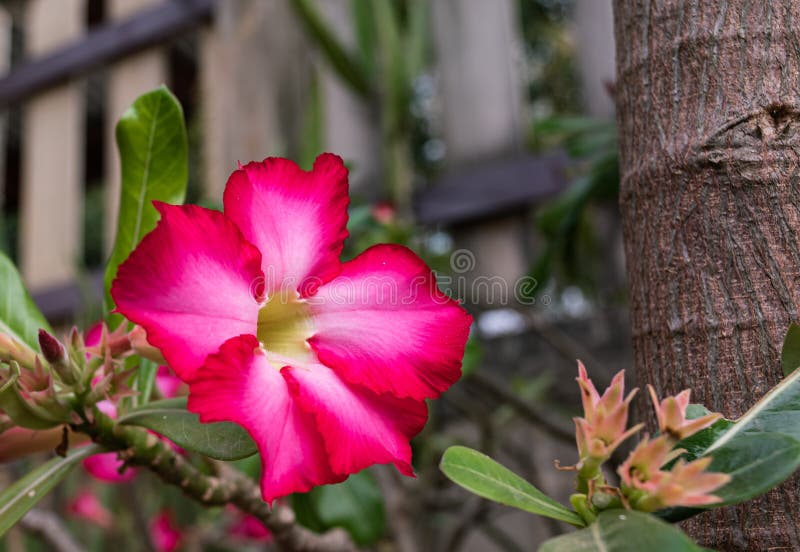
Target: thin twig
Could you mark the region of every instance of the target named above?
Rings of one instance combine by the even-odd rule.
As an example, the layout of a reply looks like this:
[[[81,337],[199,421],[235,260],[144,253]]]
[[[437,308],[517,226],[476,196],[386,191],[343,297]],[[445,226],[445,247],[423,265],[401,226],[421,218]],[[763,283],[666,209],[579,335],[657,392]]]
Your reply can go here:
[[[565,423],[558,420],[549,412],[531,405],[508,389],[501,383],[479,371],[475,371],[465,380],[464,385],[477,387],[482,391],[486,392],[494,396],[497,400],[510,406],[520,415],[528,421],[539,428],[552,437],[563,442],[574,443],[574,431]]]
[[[54,552],[84,552],[85,549],[76,543],[57,515],[50,511],[39,508],[33,508],[19,521],[22,528],[29,532],[40,536],[50,547]]]

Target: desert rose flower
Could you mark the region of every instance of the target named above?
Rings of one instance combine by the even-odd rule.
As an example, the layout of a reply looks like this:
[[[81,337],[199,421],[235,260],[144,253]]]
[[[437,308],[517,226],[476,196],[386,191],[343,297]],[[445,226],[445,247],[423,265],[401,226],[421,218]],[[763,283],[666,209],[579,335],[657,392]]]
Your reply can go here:
[[[691,391],[687,389],[673,397],[668,397],[659,402],[653,386],[647,385],[658,420],[660,432],[670,435],[678,441],[710,426],[723,416],[718,413],[711,413],[693,420],[686,420],[686,410],[689,404]]]
[[[393,463],[403,474],[412,475],[410,439],[424,427],[428,412],[423,400],[437,397],[460,377],[460,364],[472,319],[460,306],[437,289],[433,273],[412,251],[397,245],[376,245],[349,262],[339,261],[347,230],[347,171],[339,157],[323,153],[308,173],[289,160],[272,158],[242,166],[231,175],[224,194],[224,214],[199,207],[155,204],[162,218],[120,268],[111,292],[119,312],[146,330],[148,342],[160,350],[170,367],[191,386],[188,406],[203,422],[234,421],[247,429],[260,449],[262,465],[261,491],[265,501],[340,480],[374,463]]]

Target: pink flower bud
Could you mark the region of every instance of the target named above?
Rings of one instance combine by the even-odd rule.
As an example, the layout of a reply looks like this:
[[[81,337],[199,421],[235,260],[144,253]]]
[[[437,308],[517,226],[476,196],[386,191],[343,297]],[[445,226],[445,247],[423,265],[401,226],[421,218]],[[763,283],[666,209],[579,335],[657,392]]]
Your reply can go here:
[[[590,379],[583,364],[578,361],[579,375],[577,380],[582,392],[582,399],[585,417],[574,419],[576,426],[576,440],[581,460],[590,458],[604,462],[623,441],[641,429],[641,424],[626,430],[629,405],[636,393],[636,388],[624,397],[624,370],[617,373],[601,397]]]
[[[53,336],[43,329],[39,329],[38,338],[42,354],[47,361],[54,364],[57,363],[65,363],[67,360],[67,353],[65,347]]]
[[[147,340],[146,331],[140,326],[135,326],[133,330],[129,333],[129,338],[134,352],[138,355],[159,364],[167,364],[160,350],[151,345]]]
[[[678,440],[688,437],[710,426],[723,416],[718,413],[712,413],[693,420],[686,420],[686,410],[689,404],[691,391],[687,389],[675,396],[667,397],[659,403],[657,396],[653,387],[648,384],[648,388],[658,420],[660,432],[667,434]]]

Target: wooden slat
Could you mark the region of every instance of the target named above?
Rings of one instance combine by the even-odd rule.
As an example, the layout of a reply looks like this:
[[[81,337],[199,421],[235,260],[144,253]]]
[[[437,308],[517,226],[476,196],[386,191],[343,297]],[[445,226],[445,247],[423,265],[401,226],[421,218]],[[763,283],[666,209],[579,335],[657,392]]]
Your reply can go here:
[[[432,187],[417,194],[414,204],[417,221],[425,224],[456,225],[523,211],[530,207],[556,195],[566,187],[567,181],[564,172],[568,159],[561,152],[538,157],[527,156],[514,159],[489,163],[448,174]]]
[[[19,248],[22,273],[28,286],[33,289],[70,282],[74,277],[81,251],[83,188],[83,136],[85,99],[80,82],[69,82],[38,95],[27,103],[23,114],[22,159]],[[30,55],[44,55],[81,36],[84,26],[85,0],[29,0],[26,6],[26,46]]]
[[[0,107],[8,106],[72,78],[82,75],[91,69],[173,39],[178,34],[206,22],[213,13],[215,0],[169,0],[156,7],[143,12],[124,21],[102,26],[80,39],[51,54],[24,63],[0,81]]]

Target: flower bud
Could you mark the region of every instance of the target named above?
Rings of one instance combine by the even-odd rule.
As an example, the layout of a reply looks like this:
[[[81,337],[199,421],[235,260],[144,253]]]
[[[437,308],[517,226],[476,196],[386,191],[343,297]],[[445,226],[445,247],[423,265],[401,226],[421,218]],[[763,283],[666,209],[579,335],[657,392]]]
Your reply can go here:
[[[21,367],[29,369],[33,367],[36,354],[33,350],[26,345],[21,343],[12,337],[8,335],[0,333],[0,361],[16,361]]]
[[[43,357],[52,367],[62,381],[67,384],[74,384],[77,380],[77,375],[71,363],[65,347],[53,336],[43,329],[39,329],[39,342]]]
[[[147,340],[147,336],[145,330],[140,326],[135,326],[129,335],[131,345],[135,353],[140,356],[159,364],[167,364],[160,350],[150,344]]]
[[[690,436],[710,426],[723,416],[718,413],[712,413],[693,420],[686,420],[686,411],[689,404],[691,391],[687,389],[673,397],[668,397],[659,402],[653,386],[647,385],[652,400],[658,421],[660,432],[672,436],[675,440],[680,440]]]

